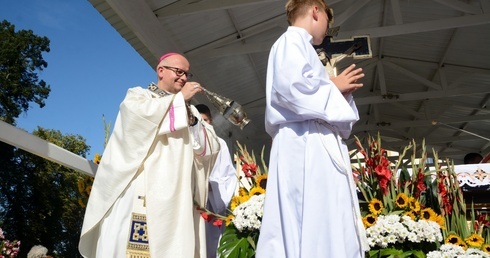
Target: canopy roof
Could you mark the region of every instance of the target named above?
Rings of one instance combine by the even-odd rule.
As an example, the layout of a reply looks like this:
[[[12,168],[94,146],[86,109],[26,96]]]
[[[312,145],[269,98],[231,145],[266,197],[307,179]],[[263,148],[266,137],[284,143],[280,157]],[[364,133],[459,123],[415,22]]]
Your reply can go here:
[[[484,155],[490,152],[490,111],[488,107],[490,95],[490,0],[384,0],[330,0],[329,5],[334,9],[335,25],[341,28],[333,40],[348,39],[355,36],[369,35],[372,54],[371,58],[358,59],[346,58],[337,65],[341,70],[353,62],[363,68],[366,75],[363,81],[364,87],[354,94],[360,115],[360,120],[354,127],[353,134],[362,139],[368,134],[375,135],[379,131],[383,138],[383,146],[397,150],[414,138],[420,144],[424,138],[428,148],[436,150],[440,157],[448,157],[460,163],[467,152],[478,152]],[[218,115],[214,115],[214,125],[218,134],[231,144],[237,140],[258,152],[265,145],[267,150],[271,140],[264,129],[265,81],[268,53],[271,45],[288,27],[284,9],[285,1],[262,0],[146,0],[142,1],[126,0],[88,0],[152,67],[156,66],[158,58],[165,52],[177,51],[182,53],[189,59],[194,78],[209,90],[234,100],[243,105],[252,122],[241,130]],[[211,105],[204,96],[199,96],[195,101]],[[353,137],[347,141],[351,149],[355,149]]]

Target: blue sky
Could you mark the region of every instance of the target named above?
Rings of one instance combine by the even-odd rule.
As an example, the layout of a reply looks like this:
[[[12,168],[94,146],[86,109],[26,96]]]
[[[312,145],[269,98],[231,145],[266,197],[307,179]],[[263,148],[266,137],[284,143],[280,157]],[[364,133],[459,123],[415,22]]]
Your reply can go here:
[[[102,153],[104,144],[104,128],[103,115],[107,123],[113,125],[117,115],[119,105],[125,95],[127,89],[136,86],[145,86],[149,83],[156,80],[156,75],[153,69],[117,32],[87,0],[8,0],[3,2],[0,8],[0,20],[6,20],[15,26],[16,30],[29,29],[39,36],[47,36],[50,40],[50,52],[43,55],[44,60],[48,62],[48,67],[38,74],[51,88],[51,92],[43,109],[33,102],[28,112],[22,114],[17,121],[17,127],[24,129],[30,133],[39,126],[48,129],[60,130],[64,134],[72,134],[84,137],[91,150],[87,158],[92,159],[95,153]]]

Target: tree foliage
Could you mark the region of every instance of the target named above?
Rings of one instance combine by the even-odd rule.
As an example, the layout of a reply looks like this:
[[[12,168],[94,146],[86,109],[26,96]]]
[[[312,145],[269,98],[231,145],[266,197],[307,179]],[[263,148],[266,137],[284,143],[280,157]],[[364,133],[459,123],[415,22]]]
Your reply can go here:
[[[0,207],[4,208],[0,212],[0,219],[3,223],[2,227],[12,239],[18,239],[22,242],[19,257],[25,257],[30,248],[35,245],[41,244],[48,248],[51,253],[56,253],[54,257],[79,257],[78,246],[79,236],[83,219],[84,209],[78,205],[79,194],[77,186],[78,180],[84,177],[81,173],[18,149],[14,149],[14,153],[9,170],[4,170],[0,179]],[[70,135],[62,135],[60,131],[48,130],[38,127],[33,134],[57,145],[78,155],[85,157],[89,150],[89,146],[85,144],[85,139],[80,136]]]
[[[41,37],[34,34],[32,30],[23,30],[15,31],[15,26],[10,24],[7,20],[0,21],[0,119],[12,125],[22,112],[26,112],[29,108],[29,102],[37,103],[41,108],[45,105],[44,100],[49,96],[50,90],[50,86],[44,81],[39,79],[37,72],[42,70],[47,67],[47,63],[43,58],[42,53],[50,51],[49,45],[50,41],[47,37]]]

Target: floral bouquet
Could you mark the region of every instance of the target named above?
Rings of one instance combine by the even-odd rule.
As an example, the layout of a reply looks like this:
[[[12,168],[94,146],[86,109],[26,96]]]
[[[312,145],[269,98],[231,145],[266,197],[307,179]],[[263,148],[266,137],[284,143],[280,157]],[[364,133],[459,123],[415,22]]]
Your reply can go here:
[[[21,242],[17,240],[12,241],[8,240],[6,240],[2,229],[0,227],[0,258],[13,258],[17,257],[20,249],[20,246]]]
[[[219,245],[218,249],[219,257],[225,258],[230,257],[254,257],[262,219],[264,201],[267,178],[267,167],[263,159],[264,149],[262,149],[261,158],[261,166],[257,165],[254,153],[250,155],[245,147],[237,143],[239,148],[237,167],[241,167],[238,180],[239,185],[237,193],[232,198],[230,206],[230,212],[226,219],[226,228]]]
[[[458,252],[452,250],[461,248],[466,251],[469,242],[484,254],[485,247],[482,235],[468,229],[466,221],[466,206],[453,168],[447,160],[444,166],[438,163],[437,153],[434,159],[436,163],[431,170],[427,164],[427,155],[424,142],[421,146],[421,151],[417,151],[415,142],[405,147],[396,161],[389,161],[388,151],[381,147],[381,138],[378,134],[377,140],[371,137],[367,139],[367,150],[363,146],[358,138],[356,142],[363,160],[359,159],[357,165],[353,167],[357,186],[361,193],[360,204],[369,245],[371,249],[365,256],[370,257],[458,257],[445,254]],[[414,149],[410,159],[411,169],[402,165],[407,161],[404,157],[409,149]],[[443,239],[446,244],[441,246]]]

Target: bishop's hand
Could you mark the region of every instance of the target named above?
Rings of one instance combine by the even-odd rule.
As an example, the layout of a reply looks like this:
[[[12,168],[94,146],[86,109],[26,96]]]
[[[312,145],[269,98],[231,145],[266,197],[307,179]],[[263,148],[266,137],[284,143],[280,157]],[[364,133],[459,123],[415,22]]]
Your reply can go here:
[[[193,98],[195,94],[203,91],[203,90],[199,83],[195,82],[186,82],[186,83],[181,90],[182,93],[185,101],[188,102]]]

